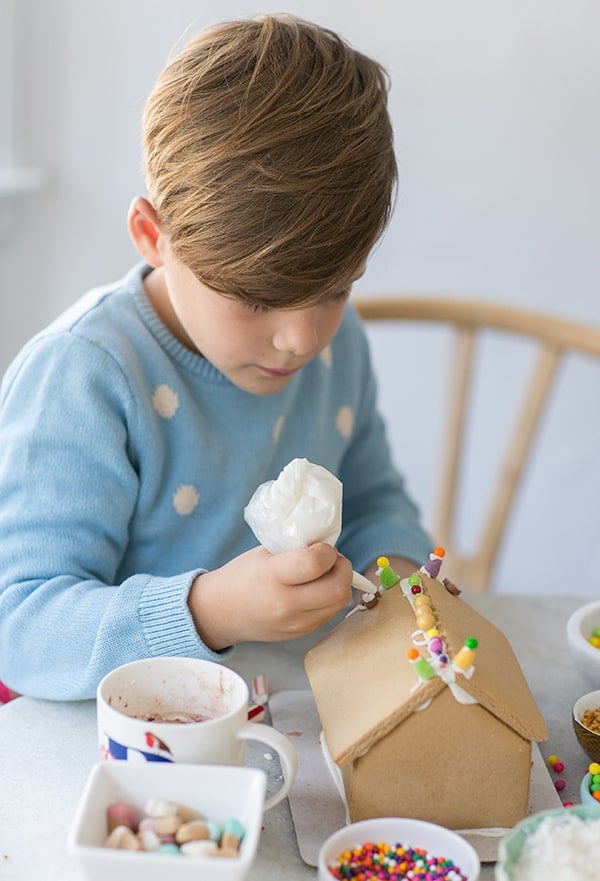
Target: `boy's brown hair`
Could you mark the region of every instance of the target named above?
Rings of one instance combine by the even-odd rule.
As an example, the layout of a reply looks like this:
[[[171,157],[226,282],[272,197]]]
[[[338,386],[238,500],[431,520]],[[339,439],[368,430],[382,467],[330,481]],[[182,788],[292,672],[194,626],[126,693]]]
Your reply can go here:
[[[332,31],[289,15],[267,16],[224,23],[199,33],[163,70],[146,105],[143,122],[145,169],[148,192],[175,255],[208,287],[251,303],[278,308],[303,305],[343,290],[354,279],[389,220],[396,176],[391,125],[387,110],[387,77],[382,66],[353,49]]]

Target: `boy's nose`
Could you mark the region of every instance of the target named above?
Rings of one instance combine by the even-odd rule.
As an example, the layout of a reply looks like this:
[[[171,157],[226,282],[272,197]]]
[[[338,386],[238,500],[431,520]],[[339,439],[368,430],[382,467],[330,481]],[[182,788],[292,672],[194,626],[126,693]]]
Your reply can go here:
[[[313,353],[318,347],[318,329],[316,308],[311,307],[303,309],[281,312],[273,334],[273,345],[278,351],[292,353],[297,356],[304,356]]]

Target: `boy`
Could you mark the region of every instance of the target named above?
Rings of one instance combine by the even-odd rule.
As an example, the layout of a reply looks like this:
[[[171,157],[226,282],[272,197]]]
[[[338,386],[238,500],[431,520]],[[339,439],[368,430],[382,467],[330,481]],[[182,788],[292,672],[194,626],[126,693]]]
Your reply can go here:
[[[430,545],[391,461],[382,423],[375,409],[375,389],[364,334],[346,301],[388,219],[396,173],[383,70],[331,32],[289,16],[268,16],[218,25],[195,38],[164,68],[143,114],[147,196],[132,201],[128,230],[144,262],[118,283],[90,293],[26,346],[4,377],[0,407],[0,674],[10,689],[51,700],[93,697],[98,680],[111,668],[137,658],[163,654],[224,660],[238,641],[279,641],[313,632],[350,602],[352,566],[367,572],[379,554],[389,555],[401,575],[428,556]],[[254,490],[296,457],[308,458],[335,473],[344,483],[344,523],[338,551],[324,544],[274,556],[257,546],[242,513]]]

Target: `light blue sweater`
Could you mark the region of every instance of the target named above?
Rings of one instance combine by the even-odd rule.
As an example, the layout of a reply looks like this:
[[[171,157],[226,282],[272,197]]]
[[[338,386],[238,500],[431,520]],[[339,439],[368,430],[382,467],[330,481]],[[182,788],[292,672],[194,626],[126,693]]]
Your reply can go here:
[[[360,571],[381,554],[398,554],[420,562],[426,560],[431,544],[419,525],[417,513],[391,463],[382,421],[375,411],[375,387],[365,337],[351,306],[329,348],[297,373],[281,392],[261,397],[239,390],[211,364],[179,343],[161,322],[146,297],[141,279],[148,268],[139,264],[119,283],[92,291],[27,344],[5,375],[0,400],[0,678],[19,693],[50,699],[80,699],[94,696],[98,681],[110,669],[134,659],[158,655],[179,655],[222,660],[232,649],[215,654],[199,639],[187,607],[187,593],[196,574],[219,566],[257,543],[243,517],[243,510],[257,486],[275,477],[293,457],[307,458],[337,474],[344,484],[343,530],[338,547]]]

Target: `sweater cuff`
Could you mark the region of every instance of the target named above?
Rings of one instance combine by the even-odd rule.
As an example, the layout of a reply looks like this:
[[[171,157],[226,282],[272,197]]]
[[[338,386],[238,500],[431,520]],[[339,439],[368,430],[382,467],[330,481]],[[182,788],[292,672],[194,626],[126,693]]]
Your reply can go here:
[[[233,653],[233,646],[215,651],[206,646],[197,633],[188,606],[188,595],[194,579],[207,570],[199,569],[174,577],[165,578],[151,577],[142,590],[139,603],[139,614],[146,642],[151,656],[184,656],[216,661],[223,661]]]

